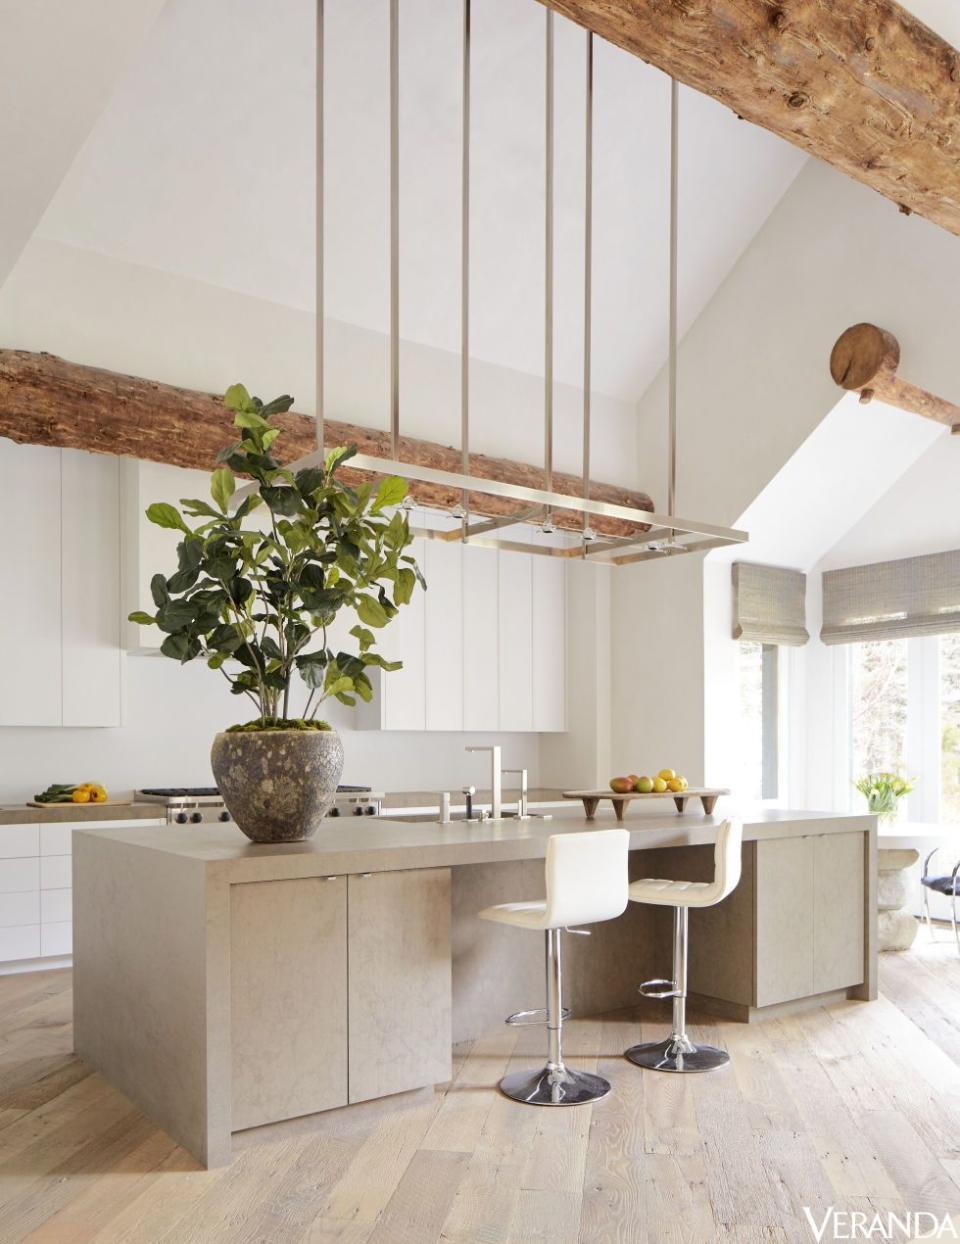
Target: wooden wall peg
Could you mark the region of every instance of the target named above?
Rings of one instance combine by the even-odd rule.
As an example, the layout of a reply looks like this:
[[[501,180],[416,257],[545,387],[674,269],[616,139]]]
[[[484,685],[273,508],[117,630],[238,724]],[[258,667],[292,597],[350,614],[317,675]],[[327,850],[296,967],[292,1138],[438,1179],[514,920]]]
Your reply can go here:
[[[950,427],[955,435],[960,429],[960,406],[908,382],[896,373],[901,359],[898,340],[889,332],[867,322],[850,326],[836,341],[830,355],[830,373],[836,384],[849,391],[858,391],[863,404],[875,398],[885,403],[928,418]]]

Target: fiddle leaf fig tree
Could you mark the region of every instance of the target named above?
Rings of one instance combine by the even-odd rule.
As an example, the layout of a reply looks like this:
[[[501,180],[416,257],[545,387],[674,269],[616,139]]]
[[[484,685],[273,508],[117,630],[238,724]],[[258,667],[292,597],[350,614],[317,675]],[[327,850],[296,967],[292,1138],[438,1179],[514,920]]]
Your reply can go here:
[[[182,663],[200,658],[227,679],[234,694],[245,696],[257,707],[257,718],[240,729],[329,728],[315,717],[321,704],[332,697],[349,706],[373,696],[368,669],[377,666],[388,672],[401,667],[375,652],[378,634],[425,583],[415,560],[405,552],[413,541],[406,514],[398,507],[406,495],[407,484],[396,476],[350,488],[339,480],[337,470],[356,453],[356,447],[334,448],[321,466],[291,472],[273,457],[281,429],[270,422],[273,416],[291,409],[293,398],[283,395],[266,404],[236,383],[224,395],[240,437],[220,452],[211,480],[211,501],[183,498],[180,509],[166,502],[153,503],[145,513],[152,523],[181,533],[176,572],[155,574],[150,582],[156,613],[133,612],[129,620],[164,631],[161,653]],[[355,611],[357,622],[350,631],[356,650],[335,652],[328,643],[329,627],[344,609]],[[306,700],[300,717],[288,717],[295,673],[303,680]],[[238,475],[251,477],[256,487],[231,511]],[[246,525],[255,510],[259,521]]]

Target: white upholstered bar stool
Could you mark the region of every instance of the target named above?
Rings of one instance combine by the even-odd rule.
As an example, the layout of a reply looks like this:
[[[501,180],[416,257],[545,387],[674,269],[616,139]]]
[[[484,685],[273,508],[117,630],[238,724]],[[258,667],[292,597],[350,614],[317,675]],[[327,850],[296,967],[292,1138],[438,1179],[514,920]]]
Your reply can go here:
[[[546,901],[512,902],[486,908],[479,913],[481,918],[545,933],[546,969],[546,1008],[542,1011],[519,1012],[507,1019],[506,1023],[546,1022],[549,1040],[548,1062],[543,1068],[509,1074],[500,1081],[500,1091],[514,1100],[534,1105],[561,1106],[584,1104],[606,1097],[612,1086],[601,1076],[565,1067],[562,1057],[562,1020],[570,1015],[562,1006],[561,933],[565,930],[584,933],[569,926],[594,923],[618,917],[627,909],[629,832],[621,828],[553,835],[548,839],[545,871]]]
[[[714,879],[709,882],[644,879],[629,884],[630,901],[674,907],[673,980],[653,979],[640,985],[639,992],[647,997],[673,1000],[672,1032],[666,1040],[635,1045],[625,1052],[625,1057],[638,1066],[663,1071],[690,1073],[716,1069],[730,1061],[727,1052],[711,1046],[696,1046],[689,1038],[685,1030],[686,1010],[688,942],[688,915],[690,907],[707,907],[717,904],[735,889],[741,876],[742,824],[725,820],[719,827],[715,845]]]

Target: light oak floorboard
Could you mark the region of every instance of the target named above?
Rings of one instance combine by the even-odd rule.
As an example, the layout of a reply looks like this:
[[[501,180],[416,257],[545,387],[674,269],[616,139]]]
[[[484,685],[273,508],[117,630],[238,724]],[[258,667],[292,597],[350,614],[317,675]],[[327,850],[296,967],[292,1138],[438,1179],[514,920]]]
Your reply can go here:
[[[629,1044],[665,1035],[670,1009],[660,1004],[567,1025],[564,1050],[571,1065],[600,1072],[613,1084],[612,1096],[588,1108],[547,1110],[510,1103],[494,1087],[505,1072],[543,1065],[547,1038],[543,1028],[499,1029],[457,1050],[450,1084],[238,1134],[230,1167],[206,1171],[71,1052],[69,971],[0,978],[0,1244],[396,1244],[788,1244],[811,1239],[802,1207],[820,1215],[831,1205],[844,1210],[960,1212],[960,961],[951,943],[928,944],[922,931],[913,952],[881,958],[882,998],[875,1004],[848,1003],[747,1026],[692,1015],[693,1036],[728,1048],[732,1065],[714,1075],[682,1077],[640,1071],[620,1057]]]

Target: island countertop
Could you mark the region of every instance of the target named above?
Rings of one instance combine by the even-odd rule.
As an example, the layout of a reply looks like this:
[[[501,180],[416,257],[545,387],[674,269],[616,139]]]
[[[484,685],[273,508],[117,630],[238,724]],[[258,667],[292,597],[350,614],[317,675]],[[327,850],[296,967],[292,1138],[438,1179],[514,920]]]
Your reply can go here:
[[[630,851],[704,845],[714,841],[718,825],[726,818],[742,819],[745,841],[869,831],[876,821],[873,816],[752,807],[728,808],[711,816],[692,812],[684,814],[637,811],[618,823],[611,813],[588,821],[578,808],[520,822],[515,820],[438,823],[391,817],[325,821],[311,839],[290,844],[262,845],[251,843],[234,825],[214,825],[76,830],[78,837],[91,836],[137,850],[155,852],[195,864],[226,881],[246,881],[340,873],[373,872],[489,863],[543,858],[550,835],[622,827],[631,833]]]

